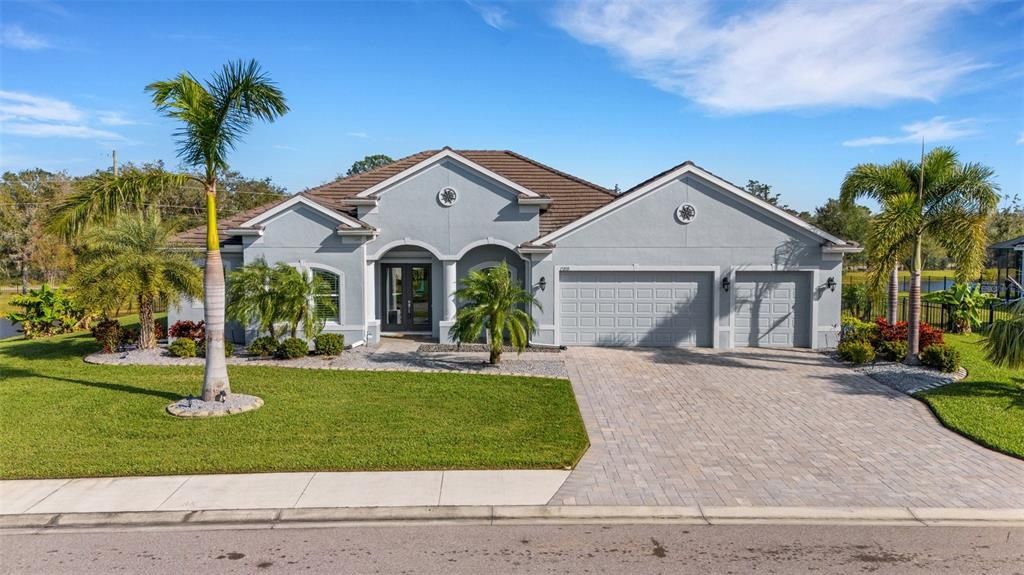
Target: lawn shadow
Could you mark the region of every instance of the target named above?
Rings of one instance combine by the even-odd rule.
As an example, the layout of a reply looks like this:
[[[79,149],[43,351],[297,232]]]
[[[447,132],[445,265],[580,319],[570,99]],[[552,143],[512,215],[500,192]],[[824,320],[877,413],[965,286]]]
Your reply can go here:
[[[1011,382],[983,381],[970,380],[954,382],[950,384],[929,390],[922,394],[932,398],[1008,398],[1010,402],[1006,409],[1016,408],[1024,410],[1024,378],[1012,378]]]
[[[123,384],[93,381],[82,379],[75,379],[46,374],[33,370],[17,368],[3,370],[4,377],[15,378],[37,378],[60,382],[68,383],[105,390],[131,394],[146,395],[163,398],[172,401],[176,401],[182,398],[180,394],[155,390]]]
[[[22,339],[13,339],[0,342],[0,357],[6,357],[26,361],[74,359],[79,359],[97,350],[100,346],[86,333],[72,335],[58,336],[28,340]]]

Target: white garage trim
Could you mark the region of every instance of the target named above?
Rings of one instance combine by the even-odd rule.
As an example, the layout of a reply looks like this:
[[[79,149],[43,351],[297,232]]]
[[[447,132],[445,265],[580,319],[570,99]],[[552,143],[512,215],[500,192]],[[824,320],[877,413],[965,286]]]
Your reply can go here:
[[[556,265],[554,270],[552,286],[554,297],[554,340],[557,345],[562,345],[560,297],[559,285],[561,272],[610,271],[663,272],[703,272],[712,274],[712,327],[712,348],[722,347],[719,336],[720,296],[721,266],[656,266],[634,265]],[[729,343],[731,345],[731,336]]]
[[[729,269],[727,273],[731,286],[728,296],[729,309],[728,313],[729,325],[727,329],[729,335],[728,342],[724,347],[735,347],[734,341],[736,326],[735,312],[737,284],[736,273],[741,272],[797,272],[807,274],[807,284],[810,309],[806,328],[810,331],[808,338],[811,349],[818,349],[818,322],[819,300],[817,296],[819,289],[819,268],[810,266],[801,266],[786,268],[782,268],[772,265],[749,265]]]

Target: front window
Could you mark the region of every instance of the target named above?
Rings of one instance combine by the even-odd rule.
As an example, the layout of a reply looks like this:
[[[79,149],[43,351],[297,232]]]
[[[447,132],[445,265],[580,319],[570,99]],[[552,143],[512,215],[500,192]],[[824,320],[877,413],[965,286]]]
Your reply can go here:
[[[317,317],[326,321],[337,321],[340,316],[340,279],[338,275],[324,270],[314,269],[313,272],[314,276],[320,279],[320,288],[314,298],[315,312]]]

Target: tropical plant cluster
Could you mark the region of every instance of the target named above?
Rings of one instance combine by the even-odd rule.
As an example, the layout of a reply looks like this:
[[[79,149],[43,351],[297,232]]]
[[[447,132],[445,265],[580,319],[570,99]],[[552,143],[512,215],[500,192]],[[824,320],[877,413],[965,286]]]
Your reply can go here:
[[[906,356],[909,326],[907,322],[890,323],[884,318],[879,318],[874,322],[866,322],[852,316],[843,316],[840,341],[837,347],[837,354],[840,359],[856,364],[870,363],[877,360],[892,361],[902,360]],[[920,357],[921,363],[945,371],[955,371],[959,366],[959,353],[944,343],[944,331],[922,321],[919,330],[919,339],[923,348]],[[956,364],[950,368],[950,363]]]
[[[527,347],[529,335],[535,331],[535,326],[531,315],[524,310],[532,306],[541,307],[536,298],[513,281],[507,263],[503,261],[500,265],[489,269],[472,271],[464,281],[464,286],[454,293],[463,306],[457,311],[455,322],[451,328],[450,337],[458,343],[478,341],[486,332],[489,348],[489,363],[494,365],[500,362],[506,335],[514,348],[520,353]]]
[[[60,288],[52,288],[44,283],[40,288],[31,290],[27,294],[14,296],[10,302],[13,306],[21,308],[21,312],[9,312],[6,317],[11,321],[20,324],[25,339],[50,336],[69,332],[87,326],[91,318],[88,313]]]
[[[91,327],[91,332],[95,340],[100,343],[103,353],[113,353],[127,350],[132,348],[141,347],[141,330],[137,328],[125,327],[115,318],[105,317]],[[151,331],[156,340],[163,339],[163,328],[159,320],[154,320]]]
[[[168,333],[173,340],[168,350],[171,355],[177,357],[206,357],[206,333],[204,321],[195,322],[188,320],[179,320],[169,327]],[[228,340],[224,341],[224,353],[227,358],[234,354],[234,344]],[[179,344],[176,351],[175,344],[179,341],[191,341],[193,345]],[[178,351],[185,354],[181,355]]]

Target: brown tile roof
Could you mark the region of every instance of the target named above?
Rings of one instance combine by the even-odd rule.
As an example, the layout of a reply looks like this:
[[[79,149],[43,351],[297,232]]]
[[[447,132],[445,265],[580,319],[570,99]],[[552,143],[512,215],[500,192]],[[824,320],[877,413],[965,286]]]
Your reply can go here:
[[[505,150],[455,150],[456,153],[528,189],[551,199],[552,203],[540,215],[540,234],[544,235],[564,226],[612,201],[616,195],[605,188],[555,169],[513,152]],[[345,200],[401,172],[438,153],[441,150],[428,150],[399,159],[388,165],[369,172],[348,177],[306,190],[303,194],[328,207],[342,211],[350,211]],[[218,225],[223,240],[226,230],[244,222],[290,198],[286,198],[221,220]],[[200,227],[179,234],[178,239],[184,242],[201,245],[205,240],[205,227]]]

